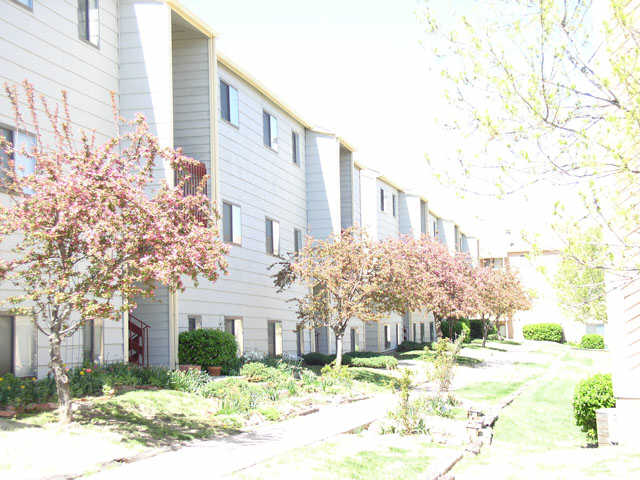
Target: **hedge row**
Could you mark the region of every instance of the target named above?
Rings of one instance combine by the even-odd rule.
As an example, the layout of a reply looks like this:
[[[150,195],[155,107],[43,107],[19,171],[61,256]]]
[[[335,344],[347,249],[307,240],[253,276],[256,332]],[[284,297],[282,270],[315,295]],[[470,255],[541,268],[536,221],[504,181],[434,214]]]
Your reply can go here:
[[[343,365],[358,367],[377,368],[393,369],[397,368],[398,362],[396,358],[388,355],[384,355],[374,352],[350,352],[343,355]],[[322,366],[330,364],[335,360],[336,356],[314,352],[303,355],[303,359],[307,365],[311,365]]]
[[[419,350],[423,350],[427,346],[431,349],[431,342],[416,342],[405,340],[397,347],[397,352],[403,352]]]
[[[538,324],[531,324],[523,326],[523,335],[525,339],[539,341],[550,341],[559,343],[563,343],[564,339],[564,335],[562,326],[554,323],[540,323]]]

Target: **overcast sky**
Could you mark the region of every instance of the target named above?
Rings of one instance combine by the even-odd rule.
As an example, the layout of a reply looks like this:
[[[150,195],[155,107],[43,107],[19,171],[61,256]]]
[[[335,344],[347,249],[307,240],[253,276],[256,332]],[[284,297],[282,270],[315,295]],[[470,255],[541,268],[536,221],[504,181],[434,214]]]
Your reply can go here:
[[[516,234],[523,228],[535,230],[545,227],[545,215],[528,211],[524,222],[522,211],[528,204],[520,199],[510,199],[504,202],[466,198],[462,201],[455,189],[441,186],[433,180],[425,160],[425,152],[436,162],[448,161],[447,152],[452,152],[463,139],[457,138],[436,125],[436,120],[451,108],[443,99],[438,68],[431,68],[436,60],[421,42],[427,38],[416,14],[419,3],[415,0],[325,0],[321,2],[302,0],[236,0],[228,2],[205,0],[183,0],[183,4],[208,23],[218,34],[218,48],[262,83],[311,123],[336,131],[356,147],[360,162],[380,171],[398,183],[427,197],[436,212],[455,219],[465,231],[478,235],[485,246],[509,228]],[[544,209],[550,208],[549,196],[543,193],[534,200]],[[446,12],[450,1],[443,0],[439,8]]]

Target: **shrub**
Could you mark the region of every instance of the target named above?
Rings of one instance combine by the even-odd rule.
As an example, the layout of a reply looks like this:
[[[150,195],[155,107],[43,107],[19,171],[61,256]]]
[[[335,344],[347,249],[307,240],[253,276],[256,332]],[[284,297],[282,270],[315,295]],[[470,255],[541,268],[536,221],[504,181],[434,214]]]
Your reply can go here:
[[[523,326],[523,335],[525,339],[539,341],[550,341],[559,343],[563,343],[564,337],[563,329],[561,325],[553,323],[540,323],[538,324],[531,324]]]
[[[169,387],[175,390],[207,396],[205,393],[205,389],[211,381],[209,375],[203,372],[191,370],[187,371],[178,371],[180,370],[170,372],[169,377]]]
[[[388,417],[390,424],[382,426],[381,433],[399,433],[404,435],[417,434],[425,434],[428,430],[422,416],[425,411],[425,407],[424,400],[420,398],[413,400],[410,399],[410,392],[412,371],[408,369],[403,369],[401,377],[398,382],[398,387],[391,387],[398,393],[398,404],[396,408],[388,412]]]
[[[204,368],[211,366],[218,366],[222,367],[222,372],[226,374],[232,373],[237,370],[239,363],[237,356],[237,344],[234,336],[230,333],[219,330],[211,329],[198,329],[180,333],[179,338],[179,362],[182,364],[190,364],[199,365]]]
[[[323,391],[328,392],[335,392],[340,387],[350,388],[353,382],[353,375],[347,366],[342,366],[338,368],[330,365],[326,365],[321,369],[320,383]]]
[[[253,382],[267,382],[280,385],[285,383],[292,378],[288,373],[286,369],[275,368],[260,362],[251,362],[253,363],[248,363],[243,366],[240,371],[241,375],[246,376],[248,381]]]
[[[305,364],[310,365],[322,366],[330,364],[335,359],[335,355],[328,355],[316,352],[312,352],[302,356]]]
[[[453,320],[453,338],[451,338],[450,333],[450,320],[442,320],[442,324],[441,326],[444,337],[449,339],[453,341],[457,338],[463,333],[465,334],[464,342],[466,343],[471,342],[469,321],[464,319]]]
[[[489,334],[487,338],[487,339],[492,341],[496,341],[500,339],[497,333],[493,334]]]
[[[455,342],[451,342],[448,338],[443,338],[434,344],[434,350],[435,354],[433,360],[433,365],[432,370],[429,375],[431,379],[436,381],[438,385],[438,391],[440,395],[448,391],[454,376],[454,372],[456,359],[461,348],[463,337],[458,337]]]
[[[243,413],[253,410],[257,408],[261,400],[267,398],[267,393],[264,387],[250,383],[245,380],[235,378],[231,378],[220,381],[209,381],[204,391],[206,397],[214,397],[220,399],[220,407],[218,413],[226,414]]]
[[[9,373],[0,377],[0,406],[4,406],[23,407],[32,403],[42,403],[55,401],[57,398],[55,382],[51,376],[40,380],[35,379],[35,377],[19,378]]]
[[[598,334],[585,334],[582,338],[580,344],[580,348],[587,349],[604,349],[605,345],[604,340],[602,336]]]
[[[423,350],[425,346],[431,346],[431,342],[416,342],[405,340],[397,347],[397,352],[404,352],[418,350]]]
[[[596,416],[596,410],[602,408],[608,408],[615,407],[616,404],[613,392],[612,380],[610,374],[597,374],[589,378],[580,382],[576,387],[573,402],[573,407],[576,423],[586,433],[589,440],[595,441],[597,437]]]
[[[394,357],[385,355],[359,356],[353,357],[350,353],[344,356],[343,361],[345,365],[356,367],[379,368],[390,370],[397,368],[398,364],[398,360]]]
[[[483,339],[483,333],[482,320],[475,319],[469,321],[470,332],[469,330],[470,339]],[[497,329],[494,323],[490,323],[488,332],[488,336],[491,335],[497,335]]]

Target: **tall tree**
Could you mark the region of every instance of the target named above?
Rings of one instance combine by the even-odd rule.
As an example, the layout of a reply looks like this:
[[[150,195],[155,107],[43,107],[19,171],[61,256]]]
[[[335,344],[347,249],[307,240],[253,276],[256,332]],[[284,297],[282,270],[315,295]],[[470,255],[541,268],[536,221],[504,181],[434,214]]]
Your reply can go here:
[[[36,144],[19,152],[36,166],[32,172],[22,171],[11,162],[1,178],[10,198],[9,204],[0,204],[0,241],[12,236],[17,239],[11,257],[0,262],[0,280],[13,283],[19,292],[6,300],[15,311],[32,317],[38,330],[49,338],[50,366],[56,381],[61,422],[71,420],[71,403],[69,381],[63,363],[61,347],[63,340],[73,335],[84,325],[98,319],[120,319],[122,313],[135,308],[135,297],[153,295],[157,284],[162,284],[173,290],[183,290],[183,277],[189,277],[196,283],[199,275],[213,282],[226,267],[225,254],[227,249],[218,236],[216,210],[212,210],[204,188],[206,178],[188,195],[183,195],[184,182],[193,181],[189,174],[195,162],[172,148],[161,148],[141,115],[131,122],[125,122],[115,115],[114,120],[125,132],[98,146],[94,138],[82,131],[77,139],[72,130],[66,93],[63,92],[62,119],[57,105],[54,109],[40,96],[40,106],[47,114],[52,140],[48,145],[41,132],[33,87],[25,81],[24,86],[31,123],[27,123],[21,114],[17,87],[5,86],[14,109],[16,128],[36,132]],[[155,163],[164,161],[178,172],[181,179],[176,186],[164,183],[155,189],[152,174]],[[10,157],[19,150],[1,137],[1,146]]]
[[[469,134],[482,143],[466,141],[472,148],[460,147],[459,158],[465,180],[460,187],[483,193],[508,194],[545,181],[553,185],[572,185],[575,195],[562,215],[575,221],[574,228],[582,229],[586,215],[604,232],[602,246],[617,254],[612,257],[601,257],[605,265],[593,265],[628,272],[634,277],[640,269],[640,237],[635,229],[640,221],[640,193],[638,144],[640,137],[640,45],[637,28],[639,11],[635,2],[627,0],[549,0],[519,1],[490,0],[457,4],[465,11],[455,13],[431,2],[426,4],[423,20],[430,34],[429,43],[434,46],[448,86],[448,97],[457,108],[458,119],[450,124],[457,136]]]
[[[581,322],[592,320],[603,322],[607,321],[604,269],[593,266],[606,264],[605,251],[602,245],[602,233],[600,229],[592,227],[582,235],[569,237],[566,248],[564,249],[558,270],[552,280],[557,292],[561,308]]]
[[[336,352],[336,366],[341,366],[342,360],[344,334],[349,321],[357,318],[364,322],[375,322],[383,318],[388,312],[389,301],[385,303],[379,281],[380,277],[379,272],[382,265],[380,251],[364,231],[357,227],[352,227],[325,240],[308,238],[301,251],[274,265],[278,269],[274,276],[274,285],[282,292],[293,284],[300,283],[309,288],[306,294],[293,299],[297,306],[297,312],[300,323],[308,328],[329,327],[334,333],[337,341]]]

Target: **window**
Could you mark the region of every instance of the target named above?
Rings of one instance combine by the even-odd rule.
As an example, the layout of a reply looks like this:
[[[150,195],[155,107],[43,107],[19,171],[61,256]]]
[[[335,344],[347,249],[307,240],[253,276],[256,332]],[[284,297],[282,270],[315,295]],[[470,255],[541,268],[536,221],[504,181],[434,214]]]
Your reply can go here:
[[[421,234],[426,236],[427,232],[427,215],[426,202],[425,202],[421,200],[420,202],[421,224]]]
[[[183,196],[195,195],[201,193],[207,196],[207,183],[203,181],[207,173],[206,164],[199,162],[196,164],[189,164],[181,170],[174,170],[174,183],[177,188],[181,185]],[[205,225],[207,224],[207,217],[202,211],[198,211],[196,215],[198,220]]]
[[[27,8],[32,10],[33,8],[33,0],[14,0],[15,2],[20,4]]]
[[[302,231],[298,228],[294,229],[294,252],[297,253],[302,249],[303,245]]]
[[[36,139],[34,135],[23,131],[17,132],[11,129],[4,127],[0,127],[0,135],[13,145],[14,150],[13,158],[6,154],[5,150],[0,150],[0,184],[8,181],[7,171],[11,168],[9,162],[13,160],[16,175],[20,178],[35,174],[35,158],[25,155],[21,153],[23,149],[30,151],[36,146]],[[25,193],[33,193],[33,191],[25,191]]]
[[[437,222],[435,219],[433,222],[433,236],[434,238],[438,237],[438,233]]]
[[[396,194],[392,194],[392,213],[395,218],[397,214],[397,198]]]
[[[242,356],[243,350],[243,340],[242,317],[224,317],[224,331],[231,334],[235,337],[238,348],[238,354]]]
[[[226,202],[223,202],[223,240],[226,242],[241,245],[242,240],[241,233],[242,229],[241,225],[242,219],[240,206]]]
[[[188,319],[188,330],[191,331],[196,330],[202,328],[202,322],[201,317],[197,316],[189,316]]]
[[[276,256],[280,256],[279,235],[279,222],[268,218],[266,218],[266,253]]]
[[[383,213],[385,210],[385,198],[384,189],[380,188],[380,209]]]
[[[220,94],[221,114],[221,118],[227,121],[238,128],[239,124],[239,108],[238,93],[236,89],[221,80],[220,83]]]
[[[420,336],[420,341],[423,342],[425,341],[425,325],[426,324],[422,323],[420,325],[420,332],[421,338]]]
[[[298,357],[301,357],[304,353],[304,331],[299,326],[296,330],[296,352]]]
[[[297,132],[293,131],[292,132],[292,160],[294,164],[299,165],[299,136]]]
[[[357,332],[355,328],[351,328],[350,331],[350,351],[353,352],[357,351]]]
[[[80,38],[96,46],[99,46],[99,0],[78,0],[78,29]]]
[[[91,321],[87,321],[82,327],[83,341],[83,356],[85,362],[102,362],[103,358],[103,324],[102,320],[95,320]]]
[[[268,321],[268,353],[270,357],[274,357],[282,354],[282,322],[278,321]]]
[[[278,140],[277,123],[277,119],[273,116],[267,112],[263,111],[263,137],[264,145],[276,151],[278,150]]]
[[[388,325],[384,325],[384,344],[386,349],[390,348],[391,342],[391,335],[390,326]]]
[[[401,342],[402,344],[402,339],[401,324],[396,324],[396,345],[399,345]]]
[[[415,322],[413,325],[413,341],[416,342],[418,341],[417,332],[417,325]]]
[[[5,316],[0,316],[0,376],[6,373],[12,373],[19,377],[32,376],[34,372],[33,358],[35,351],[35,327],[31,318],[19,316],[15,317]]]

